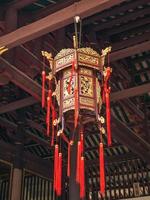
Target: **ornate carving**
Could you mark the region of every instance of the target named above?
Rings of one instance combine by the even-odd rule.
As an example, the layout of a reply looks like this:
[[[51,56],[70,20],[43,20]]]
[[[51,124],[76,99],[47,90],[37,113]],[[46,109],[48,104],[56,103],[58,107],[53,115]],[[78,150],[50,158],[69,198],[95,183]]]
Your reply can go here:
[[[81,48],[77,49],[77,52],[83,53],[89,55],[96,57],[100,57],[100,56],[96,51],[89,47],[85,47],[87,48]]]
[[[56,60],[66,56],[75,52],[75,49],[67,48],[69,49],[63,49],[56,55],[54,59]]]
[[[80,93],[81,95],[93,97],[93,81],[91,77],[83,76],[85,75],[80,75]]]
[[[59,106],[60,104],[60,80],[59,80],[56,85],[56,88],[55,90],[56,98]]]
[[[72,78],[71,84],[70,93],[68,93],[68,86],[70,81],[70,77],[69,77],[65,79],[64,78],[63,87],[63,92],[64,90],[63,94],[63,98],[65,99],[74,94],[75,82],[75,77]]]

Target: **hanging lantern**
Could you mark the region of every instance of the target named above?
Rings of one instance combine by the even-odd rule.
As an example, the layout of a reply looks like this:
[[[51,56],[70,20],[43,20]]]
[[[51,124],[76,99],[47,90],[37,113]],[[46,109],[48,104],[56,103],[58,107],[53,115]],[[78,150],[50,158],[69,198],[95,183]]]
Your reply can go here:
[[[104,68],[105,58],[107,54],[111,51],[111,46],[102,51],[101,55],[91,48],[78,48],[78,45],[76,43],[76,37],[74,37],[74,48],[70,49],[62,49],[53,59],[48,53],[44,53],[49,61],[51,66],[51,72],[56,81],[56,87],[55,91],[52,96],[56,97],[59,109],[59,112],[56,108],[52,100],[50,109],[48,106],[49,113],[52,113],[52,117],[48,115],[49,119],[48,121],[52,126],[52,144],[54,144],[54,140],[58,137],[64,139],[64,141],[68,143],[68,151],[67,172],[67,176],[70,177],[70,149],[73,144],[74,140],[73,136],[70,140],[66,136],[64,132],[64,124],[66,125],[72,123],[73,130],[77,130],[78,127],[84,126],[89,122],[89,118],[94,122],[92,123],[100,124],[100,138],[101,138],[99,150],[100,158],[100,190],[103,196],[105,192],[104,161],[104,151],[102,138],[102,134],[104,134],[105,130],[103,126],[105,120],[100,113],[102,104],[106,104],[106,124],[108,136],[108,145],[111,145],[110,117],[110,108],[109,95],[110,91],[109,80],[111,72],[111,67]],[[77,156],[77,168],[76,181],[80,187],[80,198],[84,198],[85,193],[84,182],[85,175],[84,174],[85,163],[84,150],[84,129],[79,131],[78,139]],[[58,148],[57,152],[55,148],[55,159],[54,168],[56,173],[56,162],[59,158],[61,163],[63,157],[58,146],[54,146]],[[57,180],[57,176],[54,174],[55,187],[54,188],[58,194],[58,197],[61,193],[61,182]],[[58,128],[58,123],[62,123],[61,124],[62,129]],[[59,174],[61,174],[61,164],[59,166]],[[53,110],[57,111],[54,118]],[[99,74],[101,77],[101,82],[98,78]],[[54,128],[57,128],[56,133],[54,132]],[[52,118],[52,122],[50,123],[50,118]],[[57,144],[60,141],[57,139]],[[57,186],[57,181],[60,183]],[[50,134],[48,129],[48,133]]]

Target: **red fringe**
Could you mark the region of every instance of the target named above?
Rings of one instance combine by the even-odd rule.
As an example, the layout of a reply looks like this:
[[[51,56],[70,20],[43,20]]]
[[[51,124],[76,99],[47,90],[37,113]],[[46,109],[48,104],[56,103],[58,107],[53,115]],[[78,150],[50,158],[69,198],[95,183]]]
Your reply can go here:
[[[82,155],[81,159],[80,163],[81,161],[81,165],[80,170],[81,170],[80,175],[80,197],[82,200],[85,196],[85,180],[84,167],[85,163],[84,165],[84,158]]]
[[[68,153],[67,166],[67,176],[70,177],[70,155],[71,145],[72,144],[68,143]]]
[[[62,153],[59,153],[58,167],[58,172],[57,185],[57,195],[60,196],[61,196],[61,192],[62,178]]]
[[[57,115],[56,117],[56,112],[54,107],[52,104],[52,133],[51,146],[55,145],[54,144],[55,128],[54,123],[53,125],[55,118],[56,120]]]
[[[42,108],[44,108],[45,104],[45,85],[46,77],[46,73],[43,69],[42,74]]]
[[[77,164],[76,177],[76,182],[79,183],[80,183],[80,168],[81,154],[81,143],[82,142],[78,141],[77,155]]]
[[[50,113],[51,101],[51,97],[52,93],[50,89],[48,92],[47,103],[47,114],[46,118],[47,128],[47,136],[49,136],[50,132]]]
[[[57,185],[58,186],[57,182],[58,184],[58,172],[57,174],[58,160],[59,154],[58,145],[55,145],[54,159],[54,190],[57,194],[58,189]]]
[[[75,114],[74,121],[75,129],[77,127],[78,121],[78,112],[79,114],[78,107],[78,90],[76,87],[74,92],[75,102],[75,112],[74,110]]]
[[[107,127],[107,136],[108,146],[111,146],[112,142],[111,135],[111,129],[110,122],[111,124],[110,119],[110,89],[107,89],[106,94],[106,121],[107,125],[106,123]]]
[[[67,90],[68,90],[69,95],[71,90],[71,85],[73,77],[73,75],[75,68],[75,62],[73,60],[72,65],[72,66],[70,78]]]
[[[99,150],[99,160],[100,174],[100,192],[103,197],[105,193],[105,174],[104,159],[104,150],[103,143],[100,143]]]
[[[83,145],[84,140],[83,135],[82,133],[80,138],[81,144],[81,154],[83,154],[84,148],[84,143]]]

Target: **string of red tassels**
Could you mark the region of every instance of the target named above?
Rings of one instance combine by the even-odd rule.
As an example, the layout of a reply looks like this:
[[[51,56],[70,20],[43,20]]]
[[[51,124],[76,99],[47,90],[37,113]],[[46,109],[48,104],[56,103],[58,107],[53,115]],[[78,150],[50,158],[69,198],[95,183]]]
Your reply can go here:
[[[85,196],[85,176],[84,172],[85,164],[83,155],[80,159],[80,166],[81,164],[80,169],[80,197],[82,200]]]
[[[103,92],[103,102],[106,103],[106,120],[107,134],[108,142],[108,146],[111,146],[112,142],[111,135],[111,130],[110,119],[111,121],[110,112],[110,88],[108,84],[108,82],[110,78],[111,73],[111,69],[112,68],[108,67],[104,70],[106,70],[105,73],[104,85]]]
[[[46,77],[46,73],[44,69],[42,72],[42,108],[46,107],[45,106],[45,87]]]
[[[54,191],[55,191],[57,196],[60,196],[61,195],[62,181],[62,153],[59,153],[59,146],[57,145],[55,145],[54,160]]]
[[[110,116],[110,89],[109,87],[106,91],[106,120],[107,132],[107,136],[108,146],[111,146],[112,142],[111,133],[111,127],[110,122],[111,124],[110,119],[111,119]]]
[[[59,153],[58,166],[58,171],[57,175],[58,173],[57,178],[57,195],[60,196],[61,196],[61,191],[62,177],[62,153]]]
[[[99,160],[100,174],[100,192],[103,197],[105,193],[105,173],[104,158],[104,150],[103,143],[100,143],[99,148]]]
[[[58,163],[59,152],[59,148],[58,145],[55,145],[54,156],[54,190],[56,193],[57,195],[58,187],[58,183],[57,185],[58,180],[58,176],[56,175],[58,175],[57,171]]]

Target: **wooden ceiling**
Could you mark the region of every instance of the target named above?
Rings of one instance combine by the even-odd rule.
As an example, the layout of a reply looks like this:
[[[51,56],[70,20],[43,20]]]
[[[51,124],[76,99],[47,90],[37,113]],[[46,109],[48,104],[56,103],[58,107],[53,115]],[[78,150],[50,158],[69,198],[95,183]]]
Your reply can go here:
[[[118,188],[119,182],[111,182],[110,177],[113,176],[113,171],[125,174],[127,171],[139,173],[139,171],[149,171],[150,157],[150,69],[150,4],[149,0],[127,0],[123,1],[109,1],[109,4],[104,4],[104,8],[99,6],[98,11],[92,11],[90,15],[86,14],[83,15],[82,41],[82,46],[90,46],[98,51],[111,44],[113,50],[110,58],[113,70],[113,74],[111,80],[112,93],[111,100],[112,124],[113,144],[111,148],[106,147],[107,139],[108,138],[104,137],[105,145],[107,183],[107,188]],[[33,22],[37,24],[39,19],[47,16],[51,19],[52,14],[66,7],[78,5],[83,1],[59,0],[42,0],[34,1],[30,0],[26,1],[21,5],[13,1],[1,1],[0,8],[2,12],[0,26],[0,47],[4,44],[11,49],[0,58],[0,88],[0,140],[10,145],[14,144],[17,137],[17,132],[20,121],[22,122],[25,136],[24,145],[24,150],[49,162],[52,160],[53,150],[49,144],[49,138],[46,137],[45,116],[45,112],[41,108],[40,102],[41,96],[41,73],[43,62],[41,54],[41,50],[52,52],[54,56],[61,48],[72,47],[72,36],[74,33],[74,26],[69,22],[61,22],[54,29],[49,21],[49,28],[44,32],[44,20],[39,29],[33,30],[34,25]],[[85,144],[88,180],[89,187],[93,196],[98,190],[98,149],[99,137],[98,130],[93,125],[89,124],[85,129],[86,137]],[[120,193],[111,194],[112,199],[135,196],[119,190]],[[17,13],[7,13],[8,8],[14,8],[14,5],[18,5]],[[16,15],[13,19],[18,21],[10,25],[9,16]],[[27,25],[32,28],[28,29],[28,36],[24,34]],[[143,195],[147,195],[150,191],[150,187],[147,193],[143,191]],[[144,184],[148,183],[148,177]],[[66,132],[71,131],[67,128]],[[121,183],[126,180],[120,180]],[[39,31],[40,35],[35,32]]]

